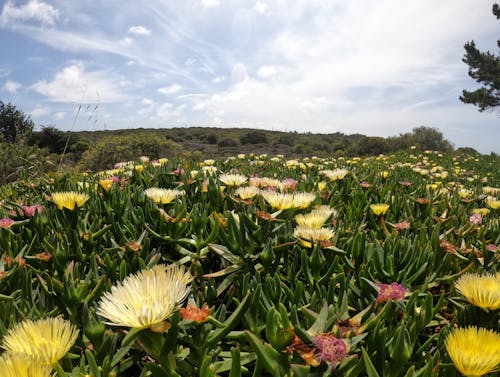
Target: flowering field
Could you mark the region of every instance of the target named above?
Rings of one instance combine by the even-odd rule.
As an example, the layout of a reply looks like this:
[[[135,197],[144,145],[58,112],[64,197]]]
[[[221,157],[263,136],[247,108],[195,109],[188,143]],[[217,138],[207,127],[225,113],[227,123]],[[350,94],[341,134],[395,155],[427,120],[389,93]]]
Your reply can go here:
[[[412,152],[368,158],[287,160],[283,157],[243,155],[228,159],[197,161],[142,160],[118,164],[115,169],[94,174],[47,176],[35,182],[20,181],[0,188],[0,339],[0,375],[5,376],[232,376],[466,376],[500,375],[500,157],[492,156],[441,155],[436,152]]]

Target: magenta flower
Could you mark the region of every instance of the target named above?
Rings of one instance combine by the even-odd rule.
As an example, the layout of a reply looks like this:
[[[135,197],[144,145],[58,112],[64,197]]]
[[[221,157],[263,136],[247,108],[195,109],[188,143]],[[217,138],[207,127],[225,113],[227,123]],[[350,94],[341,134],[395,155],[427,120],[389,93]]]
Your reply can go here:
[[[14,222],[15,221],[7,217],[3,217],[5,218],[0,219],[0,228],[10,228]]]
[[[336,338],[333,334],[321,334],[313,337],[312,340],[313,342],[319,350],[319,358],[321,361],[330,362],[335,365],[341,362],[346,356],[348,352],[348,345],[344,340]]]
[[[402,301],[404,298],[406,293],[406,289],[401,285],[395,282],[389,284],[377,284],[379,291],[378,295],[375,302],[380,303],[385,302],[390,300],[397,301]]]

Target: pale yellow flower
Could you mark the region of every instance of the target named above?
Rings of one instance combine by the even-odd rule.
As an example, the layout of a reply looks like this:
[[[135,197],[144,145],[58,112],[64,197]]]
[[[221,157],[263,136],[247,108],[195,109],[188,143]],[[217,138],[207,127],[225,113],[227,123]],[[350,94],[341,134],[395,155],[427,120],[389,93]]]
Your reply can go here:
[[[332,170],[323,170],[319,173],[324,175],[332,181],[335,181],[344,179],[345,177],[349,172],[347,169],[336,169]]]
[[[12,355],[8,354],[3,354],[0,358],[0,369],[2,377],[50,377],[51,375],[52,367],[47,365],[43,365],[34,361],[30,359],[25,355],[20,355],[16,354]]]
[[[204,166],[202,167],[202,171],[204,175],[212,175],[216,173],[218,169],[217,168],[217,167],[209,165],[210,166]]]
[[[240,186],[246,182],[248,180],[246,176],[239,174],[222,174],[219,176],[219,180],[223,182],[225,185],[230,186]]]
[[[140,329],[156,326],[166,320],[182,303],[189,293],[188,283],[192,280],[192,276],[181,266],[173,265],[168,266],[158,265],[151,269],[141,271],[136,274],[128,276],[121,282],[112,287],[110,292],[105,293],[98,305],[97,314],[107,319],[106,324]]]
[[[75,210],[75,207],[82,207],[86,202],[89,198],[89,195],[81,193],[71,191],[69,192],[57,192],[52,194],[52,200],[56,205],[60,209],[66,208],[72,211]]]
[[[174,189],[153,188],[149,188],[145,190],[145,195],[152,200],[157,204],[166,204],[170,203],[180,196],[182,196],[184,192],[180,190]]]
[[[261,194],[264,199],[272,208],[280,210],[295,208],[294,194],[275,192],[277,191],[263,191]]]
[[[260,193],[260,189],[254,186],[250,186],[246,187],[239,187],[235,192],[235,194],[239,196],[240,198],[244,200],[248,200],[253,198]]]
[[[320,229],[323,225],[328,219],[335,211],[327,206],[321,206],[307,214],[299,214],[295,216],[295,220],[298,226],[306,228],[315,229]]]
[[[294,198],[294,207],[297,208],[304,209],[309,207],[312,202],[316,199],[316,195],[314,193],[304,192],[297,192],[293,194]]]
[[[13,328],[9,330],[3,341],[3,348],[11,354],[19,354],[24,355],[35,361],[44,365],[53,365],[64,356],[75,342],[78,336],[78,329],[68,321],[61,318],[47,318],[35,321],[27,320],[18,324]]]
[[[302,242],[303,246],[310,247],[315,243],[322,241],[329,241],[333,239],[335,234],[333,230],[329,228],[323,228],[315,229],[298,226],[294,231],[294,237],[302,241],[307,241],[306,243]]]
[[[389,206],[389,204],[384,204],[381,203],[377,204],[371,204],[370,207],[371,211],[377,216],[384,215],[388,212]]]
[[[481,276],[481,275],[474,273],[466,273],[459,278],[455,284],[455,286],[460,293],[472,304],[481,308],[486,309],[495,310],[500,308],[500,275],[486,274]]]
[[[483,328],[470,327],[466,328],[460,328],[448,335],[445,341],[446,349],[456,368],[465,376],[476,377],[482,376],[495,370],[500,362],[500,335],[494,331]]]

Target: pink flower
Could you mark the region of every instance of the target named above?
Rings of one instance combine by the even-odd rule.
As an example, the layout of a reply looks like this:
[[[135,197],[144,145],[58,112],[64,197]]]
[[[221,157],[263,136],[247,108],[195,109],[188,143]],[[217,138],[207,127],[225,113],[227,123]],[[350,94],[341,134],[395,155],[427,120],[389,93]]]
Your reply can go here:
[[[403,221],[393,225],[394,229],[398,231],[404,230],[409,228],[410,227],[410,223],[407,221]]]
[[[472,224],[480,225],[482,222],[482,217],[480,213],[473,213],[469,218],[469,222]]]
[[[282,181],[283,187],[283,191],[287,192],[288,191],[294,191],[296,188],[298,182],[294,179],[292,178],[288,178]]]
[[[0,219],[0,228],[10,228],[14,222],[15,221],[7,217],[3,217],[5,218]]]
[[[406,293],[406,289],[401,285],[395,282],[389,284],[377,284],[379,291],[378,295],[375,302],[380,303],[385,302],[390,300],[397,301],[402,301],[404,298]]]
[[[400,182],[401,185],[405,187],[409,187],[411,184],[411,182],[407,181],[404,181]]]
[[[313,337],[312,340],[313,342],[319,350],[319,358],[321,361],[330,362],[334,364],[338,364],[344,359],[348,352],[348,345],[344,340],[336,338],[333,334],[321,334]]]
[[[360,183],[361,187],[366,188],[372,187],[371,186],[371,184],[365,181],[363,181]]]
[[[33,217],[37,211],[39,214],[43,212],[44,207],[42,205],[36,204],[38,205],[24,206],[26,205],[21,206],[22,211],[21,214],[21,215],[29,217]]]
[[[496,252],[500,250],[500,248],[497,246],[493,244],[489,244],[485,246],[485,249],[488,251],[492,252]]]

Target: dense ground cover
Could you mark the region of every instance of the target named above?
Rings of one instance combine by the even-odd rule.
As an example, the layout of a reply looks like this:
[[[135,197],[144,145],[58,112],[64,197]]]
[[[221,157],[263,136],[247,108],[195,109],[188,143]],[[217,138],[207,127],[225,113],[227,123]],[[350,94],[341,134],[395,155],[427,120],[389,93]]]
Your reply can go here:
[[[21,181],[0,188],[0,342],[5,351],[0,361],[3,372],[23,365],[27,376],[48,376],[51,369],[60,376],[286,376],[442,376],[467,375],[498,375],[500,327],[500,250],[500,161],[499,157],[407,152],[395,155],[361,158],[287,160],[281,156],[245,155],[207,161],[166,160],[129,162],[96,174],[47,175],[33,182]]]

